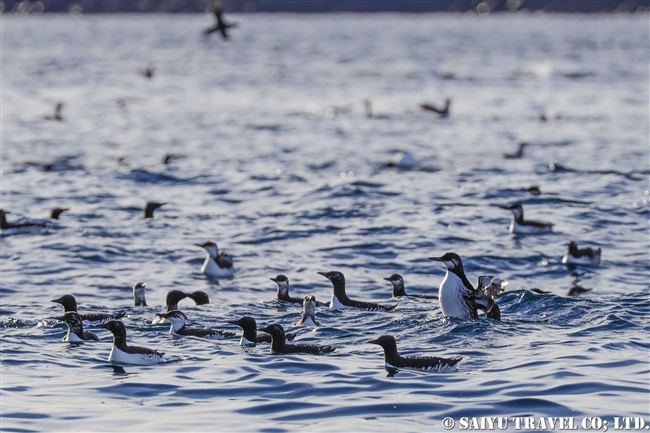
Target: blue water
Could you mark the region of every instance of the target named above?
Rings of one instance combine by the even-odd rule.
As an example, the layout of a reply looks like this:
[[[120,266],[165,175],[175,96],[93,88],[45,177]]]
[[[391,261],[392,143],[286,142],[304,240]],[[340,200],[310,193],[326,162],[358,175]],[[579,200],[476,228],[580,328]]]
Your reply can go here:
[[[568,16],[535,14],[474,17],[455,15],[242,15],[229,43],[199,36],[211,20],[206,16],[2,16],[2,209],[10,211],[9,220],[46,219],[54,206],[71,208],[43,234],[5,236],[1,240],[2,431],[438,431],[443,417],[527,415],[585,417],[641,416],[649,419],[648,195],[649,191],[649,29],[647,15]],[[278,322],[288,327],[301,316],[301,307],[274,301],[275,285],[269,278],[283,272],[290,278],[292,296],[313,295],[326,302],[332,287],[317,271],[341,270],[346,276],[350,297],[390,303],[390,284],[382,279],[396,272],[405,276],[407,292],[437,294],[445,267],[426,259],[449,251],[461,254],[470,282],[485,274],[497,275],[511,283],[499,300],[504,321],[443,319],[437,301],[404,298],[391,314],[318,309],[319,329],[294,329],[300,341],[334,345],[338,350],[329,356],[271,356],[267,344],[244,350],[234,340],[218,342],[168,336],[166,327],[150,324],[170,289],[207,291],[212,304],[198,307],[186,300],[179,305],[196,325],[240,332],[226,321],[250,314],[262,325]],[[76,295],[81,311],[125,311],[129,342],[165,351],[167,362],[159,366],[112,368],[107,361],[112,336],[96,327],[103,342],[76,347],[61,342],[66,327],[53,319],[63,308],[49,301],[67,292]],[[381,334],[395,334],[402,354],[464,357],[456,373],[387,372],[379,347],[365,343]],[[232,280],[211,281],[199,272],[204,252],[192,244],[213,240],[234,257],[237,273]],[[541,236],[509,235],[510,213],[496,206],[521,202],[529,218],[555,222],[554,233]],[[569,269],[560,263],[568,240],[604,249],[601,266]],[[389,169],[384,165],[398,150],[412,153],[419,163],[411,170]],[[419,110],[420,102],[440,104],[452,97],[451,117],[441,120]],[[131,286],[146,281],[149,308],[132,307]],[[142,207],[147,200],[170,202],[151,220],[142,220]],[[64,102],[63,122],[42,120],[58,101]],[[521,159],[504,159],[522,140],[530,143]],[[566,296],[574,283],[592,290],[579,296]],[[365,117],[363,99],[372,99],[375,118]],[[154,66],[154,79],[145,80],[136,69]],[[521,189],[538,184],[543,194],[535,198]],[[166,153],[180,155],[167,166],[160,163]]]

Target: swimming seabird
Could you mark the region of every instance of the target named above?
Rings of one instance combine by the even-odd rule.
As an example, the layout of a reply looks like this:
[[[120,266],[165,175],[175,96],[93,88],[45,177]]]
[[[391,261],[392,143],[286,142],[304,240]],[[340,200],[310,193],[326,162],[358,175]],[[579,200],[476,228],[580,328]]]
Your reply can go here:
[[[506,205],[508,206],[499,206],[500,208],[510,210],[513,214],[513,218],[509,227],[509,232],[515,234],[539,234],[550,233],[554,225],[553,223],[525,220],[524,219],[524,214],[523,207],[519,204]]]
[[[401,368],[412,368],[427,371],[436,371],[443,372],[455,370],[456,364],[462,360],[462,357],[448,358],[444,358],[428,356],[419,356],[415,357],[405,356],[400,356],[398,352],[395,338],[390,335],[383,335],[376,339],[368,341],[367,343],[379,345],[384,349],[384,357],[385,367],[394,369]]]

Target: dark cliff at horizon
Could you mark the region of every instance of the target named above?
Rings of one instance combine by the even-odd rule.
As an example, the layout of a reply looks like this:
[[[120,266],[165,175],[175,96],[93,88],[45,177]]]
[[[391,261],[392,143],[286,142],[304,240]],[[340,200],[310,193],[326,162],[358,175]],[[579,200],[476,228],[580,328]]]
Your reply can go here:
[[[272,12],[279,13],[283,12],[290,13],[383,12],[421,13],[438,12],[454,12],[458,13],[471,12],[486,14],[493,12],[538,11],[567,13],[636,12],[646,12],[650,7],[650,0],[458,0],[223,0],[225,12],[241,13]],[[2,4],[4,12],[27,13],[55,12],[92,13],[111,13],[128,12],[141,13],[152,12],[181,13],[203,13],[211,6],[212,0],[36,0],[4,0]]]

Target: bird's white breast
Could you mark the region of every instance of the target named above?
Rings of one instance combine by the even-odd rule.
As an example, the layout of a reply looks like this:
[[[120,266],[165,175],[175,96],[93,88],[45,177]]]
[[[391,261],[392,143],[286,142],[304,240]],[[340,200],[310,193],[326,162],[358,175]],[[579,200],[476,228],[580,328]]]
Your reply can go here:
[[[201,273],[211,276],[221,278],[228,278],[233,276],[234,272],[234,268],[223,268],[219,267],[215,261],[208,255],[205,260],[201,268]]]
[[[466,304],[466,302],[462,295],[466,289],[462,281],[455,273],[447,271],[447,272],[439,288],[439,302],[443,315],[447,317],[457,317],[463,319],[471,319],[470,310]]]
[[[340,308],[352,308],[348,306],[342,304],[337,297],[333,294],[331,299],[330,306],[331,309]]]
[[[108,361],[112,363],[118,364],[141,365],[154,365],[163,362],[162,356],[151,354],[129,353],[124,352],[115,346],[114,345],[109,356]]]

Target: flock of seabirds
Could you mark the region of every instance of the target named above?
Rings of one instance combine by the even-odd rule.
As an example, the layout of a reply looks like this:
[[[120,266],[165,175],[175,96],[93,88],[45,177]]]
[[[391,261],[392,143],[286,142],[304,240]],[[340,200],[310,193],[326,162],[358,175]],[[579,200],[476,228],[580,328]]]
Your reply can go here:
[[[403,276],[396,274],[383,278],[392,284],[392,297],[397,298],[405,296],[438,300],[443,316],[469,320],[478,319],[480,310],[488,319],[501,320],[501,312],[496,300],[509,284],[495,276],[479,276],[477,287],[472,286],[465,273],[461,257],[452,251],[441,256],[428,258],[446,265],[446,273],[439,287],[439,296],[406,294]],[[164,353],[153,349],[126,344],[127,329],[121,319],[126,313],[78,313],[76,299],[70,293],[51,301],[64,306],[64,315],[52,319],[67,323],[68,330],[62,341],[74,344],[101,340],[98,336],[83,327],[98,326],[113,333],[113,345],[108,361],[118,365],[153,365],[164,362]],[[376,312],[388,312],[396,308],[397,304],[386,305],[352,299],[347,294],[344,274],[338,271],[317,272],[332,283],[333,293],[329,303],[318,302],[313,294],[300,299],[289,295],[289,279],[283,274],[270,279],[277,284],[277,300],[303,306],[303,317],[292,326],[320,327],[316,314],[316,308],[346,308]],[[247,346],[270,342],[272,354],[288,354],[299,353],[321,355],[335,351],[335,347],[293,342],[297,334],[286,332],[281,324],[275,323],[259,329],[254,317],[245,316],[228,322],[243,328],[239,344]],[[166,294],[166,311],[157,314],[152,324],[170,324],[170,334],[220,340],[237,338],[234,332],[190,327],[191,322],[178,306],[179,301],[190,298],[198,305],[209,304],[209,296],[203,291],[188,293],[178,290],[171,290]],[[446,358],[430,356],[407,357],[399,355],[395,338],[390,335],[384,335],[367,342],[383,347],[385,367],[390,369],[411,368],[429,371],[453,371],[462,357]],[[209,241],[195,246],[205,249],[206,256],[200,272],[214,278],[233,278],[235,270],[233,260],[226,251],[219,251],[216,243]],[[512,212],[513,218],[509,228],[510,233],[528,235],[551,233],[554,224],[524,219],[523,207],[516,203],[501,207]],[[580,248],[572,241],[567,244],[567,251],[561,262],[568,265],[599,265],[601,257],[601,248]],[[47,221],[8,222],[6,211],[0,209],[1,236],[43,232],[53,224]],[[236,27],[237,23],[226,23],[223,18],[221,1],[216,0],[211,7],[216,19],[215,24],[203,32],[206,36],[218,31],[225,40],[229,38],[228,29]],[[399,153],[386,163],[386,167],[412,168],[417,162],[409,153]],[[419,105],[422,110],[448,118],[451,99],[447,99],[443,108],[426,103]],[[133,286],[134,306],[147,306],[144,281]],[[167,203],[147,202],[143,210],[145,219],[154,217],[154,211]],[[53,115],[43,116],[47,120],[63,121],[62,111],[64,104],[58,102]],[[506,159],[520,159],[528,143],[523,142],[515,153],[502,155]],[[49,218],[56,220],[69,208],[54,208]],[[149,80],[154,74],[153,66],[138,71]],[[382,117],[373,115],[371,101],[364,101],[367,117]],[[569,291],[570,296],[589,290],[576,286]],[[541,195],[538,186],[525,189],[532,195]],[[162,163],[168,164],[175,155],[166,155]],[[537,289],[530,289],[540,294],[547,293]],[[539,120],[547,121],[543,113]]]
[[[444,264],[447,271],[439,287],[439,295],[410,295],[406,293],[403,277],[397,273],[383,279],[391,283],[393,298],[412,297],[438,300],[443,316],[469,320],[477,319],[481,310],[488,319],[501,320],[501,312],[496,300],[509,284],[495,276],[479,276],[477,287],[472,286],[465,273],[461,257],[452,251],[441,256],[428,258]],[[68,330],[62,341],[74,344],[101,340],[95,333],[85,330],[84,326],[98,326],[112,332],[114,339],[108,361],[117,365],[152,365],[164,362],[164,353],[153,349],[126,344],[127,329],[121,319],[126,313],[78,313],[76,299],[70,293],[51,301],[64,306],[64,315],[52,319],[67,323]],[[317,307],[346,308],[375,312],[389,312],[397,306],[354,300],[347,295],[345,277],[340,271],[317,272],[331,282],[333,290],[329,304],[317,301],[314,295],[306,295],[303,300],[289,295],[289,279],[283,274],[270,279],[277,284],[277,300],[304,306],[302,317],[293,326],[320,327],[316,314]],[[227,323],[242,327],[240,345],[247,346],[270,342],[272,354],[290,354],[299,353],[321,355],[333,352],[336,347],[292,342],[297,334],[286,332],[281,324],[275,323],[259,329],[254,317],[245,316]],[[188,293],[178,290],[171,290],[166,294],[166,311],[157,314],[152,324],[170,324],[169,334],[180,337],[185,336],[221,340],[238,337],[234,332],[190,327],[190,321],[177,304],[188,297],[197,305],[209,304],[209,296],[203,291]],[[389,334],[367,342],[383,347],[385,367],[389,369],[411,368],[429,371],[453,371],[462,358],[445,358],[429,356],[408,357],[399,355],[395,338]],[[205,250],[206,256],[200,272],[216,279],[233,278],[235,271],[233,259],[226,251],[219,251],[216,243],[210,241],[196,245]],[[553,223],[525,220],[522,206],[517,203],[501,207],[512,211],[513,218],[508,230],[514,234],[534,235],[552,232]],[[572,241],[567,244],[567,251],[561,262],[568,265],[596,265],[600,263],[602,249],[580,248]],[[31,233],[40,233],[52,226],[49,222],[36,221],[8,222],[6,211],[0,209],[2,236]],[[147,306],[144,282],[137,282],[133,288],[134,306]],[[167,203],[147,202],[144,207],[144,218],[154,218],[154,211]],[[58,219],[68,208],[56,208],[51,211],[51,219]],[[533,288],[536,293],[547,293]]]

